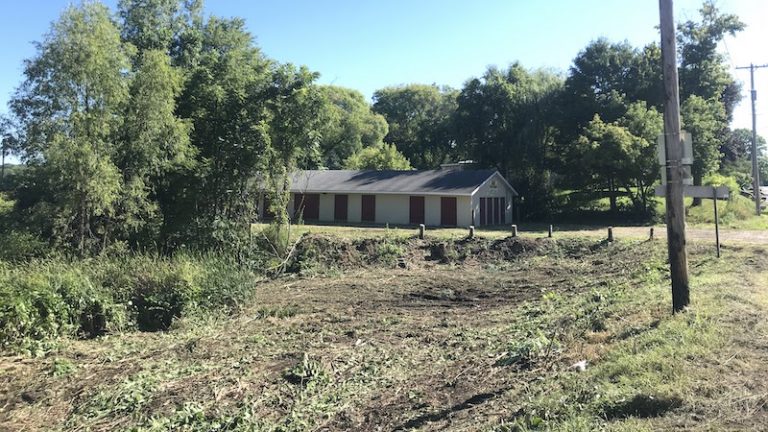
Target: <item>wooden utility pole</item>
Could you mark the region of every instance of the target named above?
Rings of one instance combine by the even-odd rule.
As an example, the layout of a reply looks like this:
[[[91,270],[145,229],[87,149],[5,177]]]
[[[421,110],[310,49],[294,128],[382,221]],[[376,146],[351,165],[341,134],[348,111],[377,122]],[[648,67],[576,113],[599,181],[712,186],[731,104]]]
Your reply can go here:
[[[759,174],[757,141],[756,122],[756,100],[757,96],[755,87],[754,76],[754,70],[756,69],[768,67],[768,65],[758,65],[751,64],[747,67],[737,67],[736,69],[750,69],[750,79],[751,87],[750,92],[752,115],[752,144],[751,148],[752,157],[753,183],[753,195],[755,202],[757,216],[761,215],[761,199]]]
[[[661,43],[665,99],[664,112],[664,122],[667,182],[666,191],[666,218],[668,250],[672,287],[673,312],[682,311],[690,302],[685,230],[685,220],[683,196],[683,177],[681,132],[675,27],[673,11],[673,0],[659,0]]]

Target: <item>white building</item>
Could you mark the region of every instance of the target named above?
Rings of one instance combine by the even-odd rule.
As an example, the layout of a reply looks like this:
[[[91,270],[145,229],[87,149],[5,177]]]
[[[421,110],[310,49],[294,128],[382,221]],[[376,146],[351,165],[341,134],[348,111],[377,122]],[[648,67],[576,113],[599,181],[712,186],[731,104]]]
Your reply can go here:
[[[409,171],[361,171],[337,170],[297,171],[292,176],[288,210],[291,217],[309,222],[406,225],[423,224],[430,226],[469,226],[500,225],[512,222],[513,198],[519,194],[512,187],[496,170],[474,170],[448,167],[437,170]]]

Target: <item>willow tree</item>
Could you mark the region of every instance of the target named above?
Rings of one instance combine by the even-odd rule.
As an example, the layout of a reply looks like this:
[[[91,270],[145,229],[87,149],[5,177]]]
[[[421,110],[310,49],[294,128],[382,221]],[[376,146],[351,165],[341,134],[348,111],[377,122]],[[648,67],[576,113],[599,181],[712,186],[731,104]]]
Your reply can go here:
[[[122,190],[121,176],[113,158],[117,151],[116,136],[122,124],[122,113],[129,96],[126,74],[130,67],[129,58],[120,39],[120,33],[111,19],[107,7],[97,2],[85,2],[78,6],[68,8],[52,26],[49,32],[37,46],[37,55],[26,62],[24,73],[25,79],[11,104],[24,129],[23,154],[30,163],[35,179],[47,193],[43,200],[47,202],[44,215],[50,222],[49,227],[57,239],[74,243],[82,253],[91,243],[104,239]]]

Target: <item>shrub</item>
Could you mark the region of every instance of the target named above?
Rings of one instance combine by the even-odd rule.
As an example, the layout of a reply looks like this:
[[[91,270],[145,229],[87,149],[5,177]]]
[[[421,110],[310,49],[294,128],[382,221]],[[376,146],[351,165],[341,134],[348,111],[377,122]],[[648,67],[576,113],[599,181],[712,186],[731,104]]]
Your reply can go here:
[[[393,243],[389,241],[385,241],[377,245],[376,250],[376,254],[375,261],[386,264],[391,266],[395,266],[399,258],[405,253],[404,248],[399,245]]]
[[[497,362],[497,366],[507,366],[514,365],[524,369],[531,368],[537,362],[545,358],[560,347],[559,343],[555,340],[549,338],[541,332],[537,334],[521,340],[512,342],[508,347],[506,354]]]
[[[34,235],[29,233],[16,231],[11,231],[0,234],[0,260],[11,261],[22,261],[47,256],[49,249],[49,245]]]
[[[197,256],[185,255],[169,258],[147,255],[128,255],[117,257],[102,257],[73,261],[57,258],[15,263],[0,263],[0,342],[0,348],[33,351],[44,349],[51,340],[63,336],[93,337],[133,327],[146,331],[166,330],[178,317],[213,311],[227,313],[237,310],[250,294],[253,288],[254,274],[235,263],[235,258],[210,255]]]

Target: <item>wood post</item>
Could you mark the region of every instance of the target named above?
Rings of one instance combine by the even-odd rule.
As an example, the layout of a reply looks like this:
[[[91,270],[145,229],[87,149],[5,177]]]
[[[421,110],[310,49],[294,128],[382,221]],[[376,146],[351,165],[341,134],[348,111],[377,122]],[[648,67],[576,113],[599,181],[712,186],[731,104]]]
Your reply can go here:
[[[425,225],[424,224],[420,224],[419,227],[419,239],[424,239],[425,227]]]
[[[715,187],[713,187],[713,196],[714,214],[715,226],[716,248],[716,255],[719,259],[721,255],[720,247],[719,224],[719,220],[717,203],[718,199],[717,195],[717,191]]]
[[[607,237],[608,242],[612,242],[614,241],[613,228],[614,227],[608,227],[607,232],[608,230],[608,239]]]
[[[512,233],[512,237],[517,237],[518,234],[517,225],[513,225],[515,224],[511,225]]]
[[[473,226],[469,226],[469,238],[472,239],[474,238],[475,232],[475,227]]]
[[[654,240],[654,227],[650,227],[649,234],[649,240]]]
[[[550,224],[548,230],[548,237],[551,238],[553,237],[553,225]]]
[[[672,293],[673,312],[679,312],[686,308],[690,302],[685,226],[685,218],[683,196],[683,176],[681,132],[676,36],[673,9],[673,0],[659,0],[661,44],[664,90],[664,132],[665,136],[667,185],[666,192],[666,213],[667,237]]]

